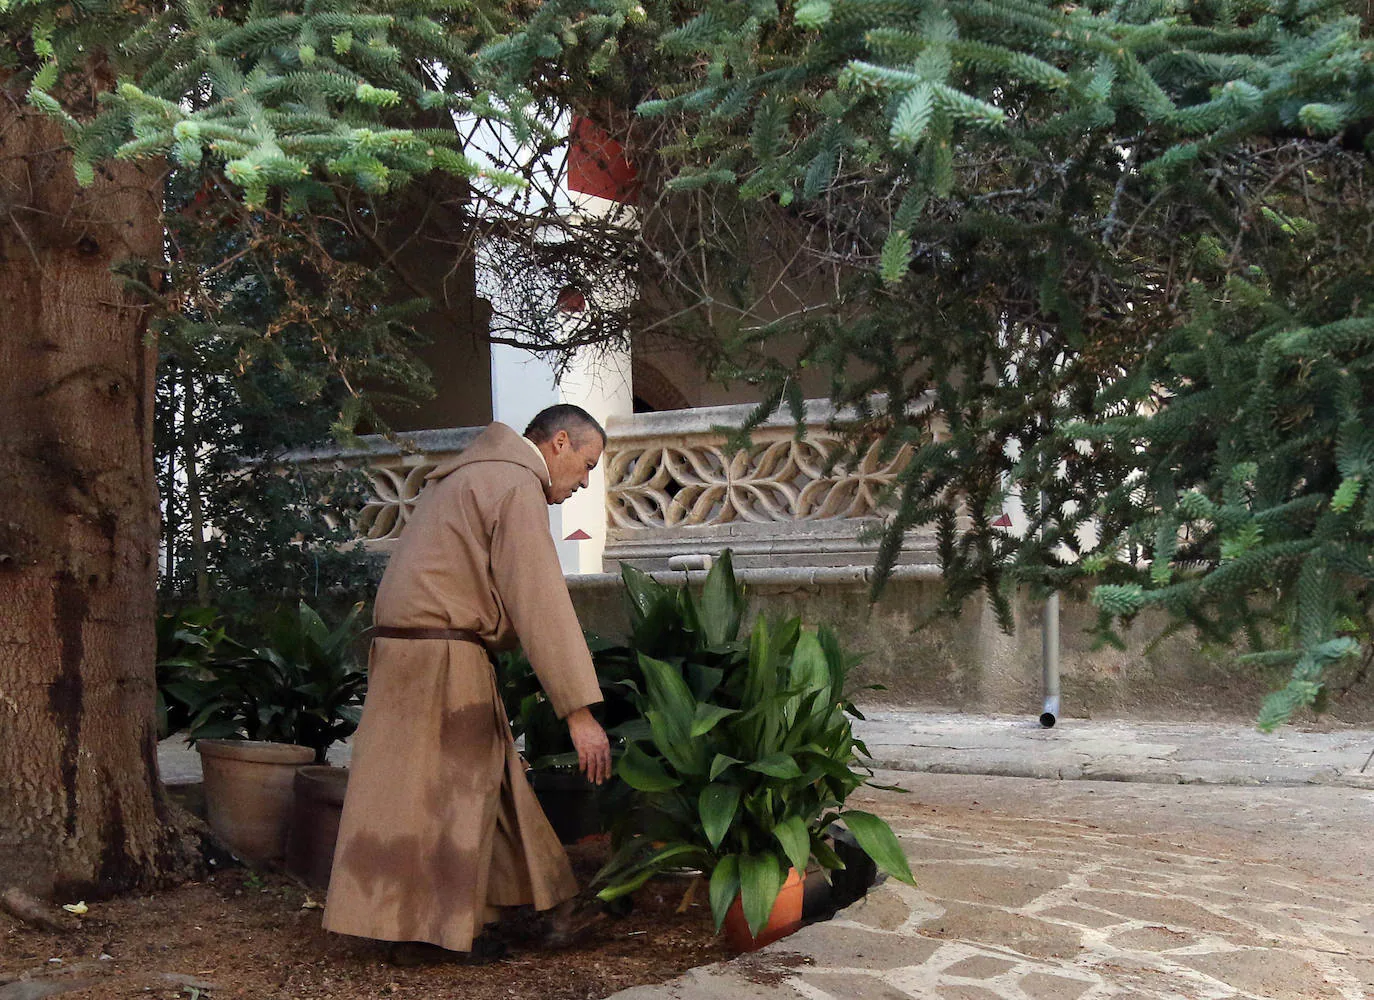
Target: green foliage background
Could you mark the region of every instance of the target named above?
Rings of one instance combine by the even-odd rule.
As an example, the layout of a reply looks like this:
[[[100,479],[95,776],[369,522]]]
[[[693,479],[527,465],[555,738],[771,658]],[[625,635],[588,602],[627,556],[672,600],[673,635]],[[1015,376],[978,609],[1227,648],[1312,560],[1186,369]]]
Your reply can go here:
[[[279,228],[269,239],[330,241],[319,225],[345,189],[379,196],[434,170],[473,182],[508,181],[472,160],[442,116],[453,110],[506,122],[518,137],[551,142],[529,110],[548,100],[591,115],[624,139],[642,174],[639,324],[700,343],[720,376],[753,382],[765,399],[755,418],[785,404],[800,418],[800,369],[824,371],[834,400],[862,413],[855,439],[917,448],[897,487],[878,567],[886,574],[909,527],[937,528],[950,610],[981,588],[1006,622],[1008,588],[1096,586],[1106,640],[1115,619],[1154,605],[1213,639],[1249,641],[1261,663],[1291,664],[1293,683],[1264,710],[1266,725],[1320,699],[1332,665],[1348,663],[1368,634],[1369,581],[1367,400],[1370,308],[1370,154],[1374,68],[1367,13],[1334,0],[1124,0],[1079,6],[1030,0],[857,0],[544,3],[528,7],[483,3],[60,4],[5,0],[0,23],[13,45],[0,65],[30,82],[29,99],[65,125],[82,178],[102,156],[165,155],[187,172],[210,167],[214,202]],[[356,315],[360,357],[398,358],[391,318]],[[287,311],[303,297],[296,279],[261,264],[261,302]],[[307,328],[248,323],[279,376],[310,337],[276,343],[271,331]],[[347,366],[333,359],[333,374],[313,381],[348,424]],[[1013,495],[1029,511],[1030,531],[1015,535],[993,523]],[[104,92],[99,114],[77,120],[71,96],[87,86]],[[778,289],[816,290],[787,301]]]
[[[1114,620],[1156,606],[1211,641],[1249,644],[1255,664],[1292,666],[1292,682],[1264,706],[1266,727],[1323,698],[1334,665],[1348,665],[1367,635],[1371,565],[1364,511],[1370,307],[1370,138],[1374,115],[1374,54],[1366,11],[1333,2],[1133,2],[1075,5],[1007,0],[818,0],[792,5],[760,3],[645,4],[662,66],[638,91],[636,133],[659,184],[644,204],[646,240],[656,252],[644,314],[714,349],[718,374],[755,383],[766,396],[754,419],[787,405],[801,423],[802,369],[824,371],[834,400],[862,414],[854,444],[916,447],[895,491],[879,565],[879,587],[909,528],[936,527],[950,613],[981,589],[1009,627],[1009,590],[1096,587],[1103,640],[1114,641]],[[1016,534],[994,523],[1013,497],[1028,511],[1029,530]],[[782,303],[778,285],[826,290]]]

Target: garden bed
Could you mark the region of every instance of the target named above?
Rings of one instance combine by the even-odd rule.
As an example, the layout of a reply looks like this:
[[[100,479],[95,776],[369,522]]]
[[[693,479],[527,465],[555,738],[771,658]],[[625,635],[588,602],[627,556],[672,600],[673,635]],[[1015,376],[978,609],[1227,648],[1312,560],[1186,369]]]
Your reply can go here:
[[[568,1000],[603,997],[636,985],[667,981],[688,969],[729,957],[713,929],[704,890],[678,914],[689,881],[671,878],[653,881],[636,893],[631,914],[602,922],[581,947],[556,953],[516,949],[494,965],[397,968],[387,963],[381,945],[324,933],[319,908],[305,908],[309,895],[299,884],[284,877],[237,869],[218,873],[208,880],[149,896],[129,897],[91,906],[80,931],[67,936],[36,931],[0,914],[0,986],[25,976],[49,982],[86,985],[61,995],[78,1000],[101,998],[285,998],[461,997],[465,1000]],[[569,849],[580,881],[584,883],[604,859],[605,846],[593,843]]]

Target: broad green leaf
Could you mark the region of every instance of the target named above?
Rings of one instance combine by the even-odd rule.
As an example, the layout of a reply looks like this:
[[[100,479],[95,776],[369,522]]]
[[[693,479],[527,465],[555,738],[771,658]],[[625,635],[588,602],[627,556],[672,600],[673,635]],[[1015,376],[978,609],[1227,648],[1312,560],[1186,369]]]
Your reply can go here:
[[[608,730],[608,735],[621,738],[626,741],[647,740],[652,738],[651,730],[646,720],[640,718],[630,720]]]
[[[731,552],[727,549],[713,564],[703,587],[698,609],[700,626],[708,646],[720,646],[737,638],[744,606],[744,602],[733,573]]]
[[[790,656],[801,633],[801,618],[795,617],[786,620],[776,627],[772,640],[773,648],[776,654],[781,657]]]
[[[363,602],[357,602],[352,607],[350,611],[343,621],[329,636],[327,642],[328,648],[332,650],[338,647],[349,645],[354,641],[354,634],[357,629],[356,622],[365,606]]]
[[[811,846],[811,854],[823,868],[829,870],[844,869],[846,866],[841,858],[825,840],[823,836],[818,834],[812,837]]]
[[[633,615],[641,620],[650,613],[651,609],[661,600],[664,595],[666,588],[652,579],[648,574],[626,563],[621,564],[622,577]]]
[[[733,765],[743,763],[736,758],[721,754],[717,754],[711,765],[709,776],[709,780],[713,782],[723,773]]]
[[[698,775],[706,771],[703,748],[690,739],[686,730],[678,729],[669,723],[662,712],[650,709],[645,715],[650,727],[654,745],[662,755],[676,770],[685,775]]]
[[[765,620],[761,614],[756,621],[750,640],[744,700],[746,704],[758,705],[766,695],[771,694],[773,689],[771,644],[769,630]]]
[[[598,893],[598,898],[608,902],[633,892],[673,862],[681,862],[690,857],[702,855],[701,849],[695,845],[680,843],[667,845],[630,869],[612,878],[612,884]]]
[[[712,872],[709,889],[710,902],[716,929],[719,930],[730,907],[740,892],[740,878],[737,855],[730,854],[720,859]]]
[[[775,753],[764,757],[757,761],[747,765],[747,769],[781,779],[800,778],[804,774],[791,755],[779,753]]]
[[[684,587],[675,592],[675,600],[682,626],[686,631],[694,633],[701,633],[700,616],[696,601],[690,591]]]
[[[677,667],[651,657],[640,655],[640,665],[646,679],[650,704],[664,714],[667,721],[674,730],[680,730],[682,738],[687,738],[696,714],[697,704]]]
[[[654,739],[661,753],[681,771],[693,774],[706,772],[705,745],[692,739],[691,731],[698,704],[687,687],[678,669],[674,666],[647,656],[640,656],[640,664],[646,678],[649,704],[653,707],[644,713],[654,733]]]
[[[324,646],[329,640],[329,630],[317,612],[305,602],[301,601],[298,608],[298,614],[301,631],[306,638],[317,645]]]
[[[814,692],[828,692],[830,687],[831,669],[819,640],[814,632],[804,631],[799,637],[790,662],[788,671],[789,687],[804,695]]]
[[[686,662],[683,669],[684,676],[695,697],[700,701],[709,701],[723,680],[725,672],[722,668],[710,667],[694,662]]]
[[[698,703],[691,728],[691,738],[696,739],[707,734],[723,719],[731,715],[738,714],[738,710],[705,703]]]
[[[862,776],[856,773],[848,766],[821,753],[806,752],[798,755],[798,762],[809,769],[816,768],[826,775],[843,783],[852,783],[855,787],[862,783]]]
[[[860,848],[869,855],[881,870],[904,882],[914,885],[915,881],[897,838],[886,821],[870,813],[859,811],[848,811],[841,814],[840,819],[853,834]]]
[[[592,884],[598,884],[612,878],[618,873],[623,873],[636,869],[640,861],[648,855],[652,848],[652,841],[648,836],[641,833],[635,833],[623,842],[613,851],[612,855],[593,877]]]
[[[757,936],[766,924],[784,879],[777,857],[771,853],[745,854],[739,856],[739,871],[743,912],[752,935]]]
[[[717,782],[708,785],[702,789],[699,799],[699,812],[704,831],[712,848],[718,848],[735,816],[740,796],[740,789],[736,785]]]
[[[785,852],[792,866],[800,872],[805,872],[811,855],[811,844],[810,835],[805,823],[797,816],[789,816],[774,828],[773,833]]]
[[[638,791],[651,792],[661,792],[681,786],[681,780],[668,774],[659,762],[646,754],[636,744],[630,743],[619,763],[617,773],[627,784]]]

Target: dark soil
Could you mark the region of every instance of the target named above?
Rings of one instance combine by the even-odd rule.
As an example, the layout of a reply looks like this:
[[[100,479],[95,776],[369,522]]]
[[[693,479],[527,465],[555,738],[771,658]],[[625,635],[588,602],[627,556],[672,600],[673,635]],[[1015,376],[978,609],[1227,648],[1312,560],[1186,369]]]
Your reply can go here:
[[[453,997],[468,1000],[568,1000],[603,997],[632,986],[666,981],[693,967],[729,958],[713,929],[702,886],[679,914],[689,879],[663,879],[649,883],[635,895],[631,914],[602,921],[579,948],[556,952],[512,948],[506,958],[487,966],[444,964],[404,969],[391,965],[381,944],[325,933],[321,928],[320,895],[283,876],[233,869],[174,890],[91,905],[79,931],[65,935],[41,932],[0,914],[0,997],[12,989],[16,996],[39,997],[38,982],[69,987],[61,995],[78,1000],[137,997],[188,1000],[304,998]],[[604,846],[594,843],[569,849],[580,880],[584,884],[603,859]],[[30,988],[20,993],[16,984],[26,979]]]

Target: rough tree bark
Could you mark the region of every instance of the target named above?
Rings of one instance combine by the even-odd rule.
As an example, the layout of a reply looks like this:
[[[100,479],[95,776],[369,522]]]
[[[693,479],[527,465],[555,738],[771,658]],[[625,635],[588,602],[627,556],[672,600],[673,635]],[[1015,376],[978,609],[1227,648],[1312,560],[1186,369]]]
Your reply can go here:
[[[119,290],[110,265],[131,257],[157,262],[161,258],[160,171],[155,165],[107,164],[89,189],[78,188],[61,133],[0,79],[0,496],[5,497],[0,519],[0,889],[15,884],[64,901],[154,885],[184,873],[192,853],[158,782],[154,722],[155,599],[158,511],[152,449],[154,356],[144,308]]]

